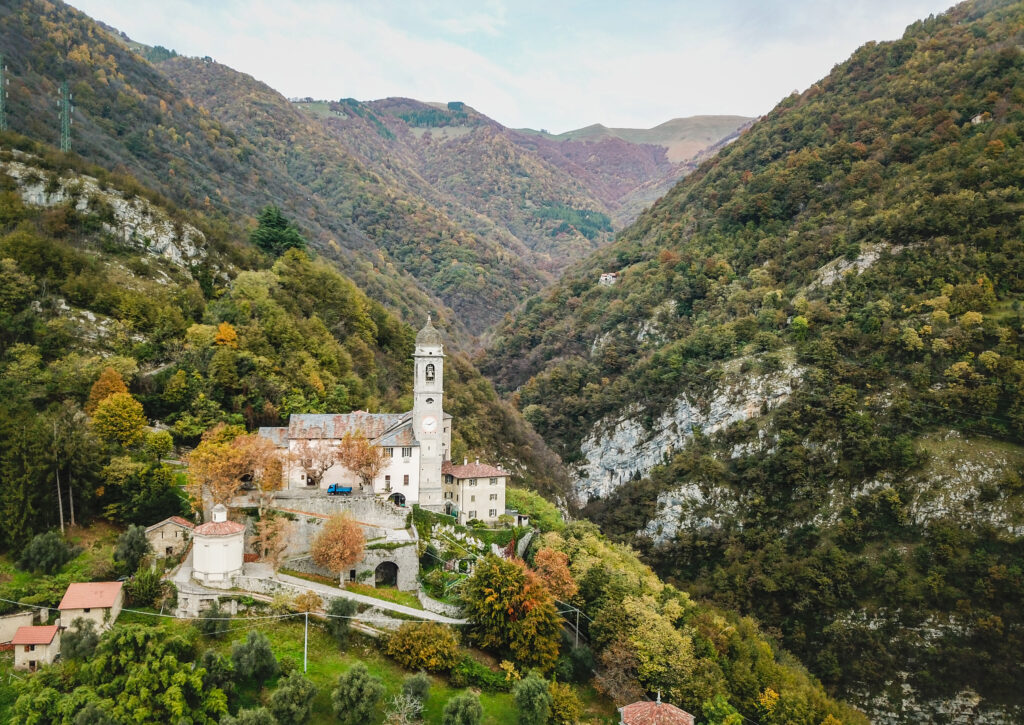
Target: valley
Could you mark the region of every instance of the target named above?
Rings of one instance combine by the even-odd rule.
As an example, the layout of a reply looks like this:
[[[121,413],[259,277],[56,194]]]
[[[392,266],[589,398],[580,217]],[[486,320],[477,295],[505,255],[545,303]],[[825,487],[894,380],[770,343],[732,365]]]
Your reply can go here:
[[[57,0],[0,5],[0,44],[7,83],[0,154],[0,614],[32,610],[44,630],[67,585],[123,577],[137,611],[99,638],[88,657],[70,656],[0,690],[0,719],[79,725],[82,703],[97,723],[162,722],[175,706],[205,722],[284,725],[286,696],[301,699],[294,722],[339,722],[348,707],[334,689],[370,666],[364,722],[413,722],[397,703],[415,669],[428,669],[433,689],[416,700],[426,723],[521,722],[531,697],[549,709],[529,725],[607,722],[621,705],[662,699],[708,724],[1013,723],[1024,719],[1024,617],[1024,315],[1024,7],[1004,0],[971,0],[911,24],[897,41],[867,42],[818,81],[758,117],[719,114],[674,118],[647,129],[590,125],[562,133],[506,126],[464,100],[290,98],[239,68],[141,43]],[[288,597],[252,588],[212,597],[191,572],[151,550],[124,564],[122,541],[155,522],[228,527],[239,537],[238,568],[288,579]],[[242,628],[261,631],[284,669],[254,680],[206,618],[217,600]],[[370,546],[339,568],[309,564],[315,531],[337,512],[357,519]],[[107,679],[99,664],[129,653],[157,668],[139,641],[163,654],[168,677],[187,677],[192,695],[145,713],[132,687],[175,694],[122,661]],[[375,565],[403,547],[401,585],[378,593],[413,607],[375,630]],[[297,618],[314,617],[312,691],[298,680]],[[300,428],[330,420],[335,458],[319,460]],[[62,152],[54,102],[65,80],[76,109]],[[400,626],[425,601],[447,612],[435,629]],[[331,602],[349,590],[371,598],[346,615]],[[331,617],[361,619],[358,638],[340,637]],[[327,598],[303,601],[302,577]],[[165,610],[184,621],[156,627]],[[54,560],[32,563],[49,546]]]

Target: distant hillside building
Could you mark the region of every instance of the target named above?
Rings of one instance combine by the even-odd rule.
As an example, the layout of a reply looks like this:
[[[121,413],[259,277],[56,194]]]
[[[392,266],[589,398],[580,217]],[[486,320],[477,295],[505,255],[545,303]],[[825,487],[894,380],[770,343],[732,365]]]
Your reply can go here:
[[[371,413],[360,411],[343,414],[292,414],[286,427],[262,427],[258,433],[275,443],[285,460],[286,487],[290,489],[307,489],[318,484],[307,475],[307,466],[301,465],[303,451],[338,446],[346,434],[362,435],[384,451],[386,464],[373,480],[372,493],[401,506],[415,504],[440,513],[446,506],[442,483],[442,468],[451,453],[452,417],[443,411],[443,388],[444,356],[441,335],[429,320],[416,336],[414,358],[413,409],[404,413]],[[319,482],[321,490],[336,485],[359,489],[357,474],[336,463],[324,473]],[[505,493],[502,489],[498,506],[484,506],[483,511],[495,509],[503,513]],[[502,487],[508,474],[502,473]]]
[[[192,561],[192,575],[197,581],[211,586],[230,587],[234,577],[242,573],[244,558],[244,536],[246,528],[244,524],[227,520],[227,507],[218,503],[212,510],[212,521],[196,526],[192,531],[193,544]]]
[[[149,526],[146,530],[146,537],[157,557],[164,557],[182,553],[186,548],[195,524],[179,516],[172,516],[156,524]]]
[[[72,628],[78,619],[91,619],[95,624],[98,632],[104,631],[113,625],[120,613],[124,600],[123,586],[121,582],[83,582],[85,583],[70,583],[58,607],[60,614],[60,625],[64,628]]]
[[[14,669],[21,670],[35,671],[39,666],[52,664],[60,650],[60,627],[56,624],[47,626],[23,626],[18,629],[11,642],[14,648]]]
[[[456,516],[458,523],[464,525],[471,520],[478,520],[491,524],[496,523],[499,516],[505,513],[505,494],[508,472],[479,462],[471,463],[464,460],[463,465],[454,465],[449,461],[445,461],[442,469],[445,506],[445,513]]]
[[[599,284],[605,286],[611,286],[616,284],[618,280],[618,272],[607,272],[600,275]]]
[[[646,701],[633,703],[619,708],[620,718],[620,725],[694,725],[695,721],[691,714],[679,708],[667,703],[661,703],[660,692],[655,702]]]

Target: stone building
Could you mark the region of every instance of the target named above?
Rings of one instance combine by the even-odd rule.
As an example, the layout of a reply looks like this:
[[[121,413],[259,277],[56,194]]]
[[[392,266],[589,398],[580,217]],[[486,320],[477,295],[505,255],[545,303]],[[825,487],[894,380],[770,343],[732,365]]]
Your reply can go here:
[[[62,628],[73,628],[77,619],[91,619],[96,625],[97,631],[101,632],[113,625],[122,609],[124,598],[122,582],[85,582],[70,584],[58,607],[60,614],[60,624]]]
[[[182,553],[187,547],[195,524],[179,516],[172,516],[156,524],[149,526],[146,530],[146,536],[154,552],[157,557],[166,557]]]

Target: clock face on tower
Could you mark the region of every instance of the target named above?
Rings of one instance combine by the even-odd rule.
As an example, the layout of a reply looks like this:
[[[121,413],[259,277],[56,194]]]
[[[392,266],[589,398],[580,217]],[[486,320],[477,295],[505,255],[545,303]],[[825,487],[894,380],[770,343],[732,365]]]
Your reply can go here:
[[[436,431],[437,427],[437,419],[431,415],[426,415],[422,420],[422,426],[423,432],[428,433],[432,433]]]

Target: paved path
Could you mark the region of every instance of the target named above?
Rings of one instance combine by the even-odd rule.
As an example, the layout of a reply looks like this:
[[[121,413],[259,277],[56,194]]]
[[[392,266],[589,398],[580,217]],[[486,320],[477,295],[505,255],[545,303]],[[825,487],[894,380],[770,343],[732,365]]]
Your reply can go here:
[[[273,578],[281,582],[313,591],[323,596],[346,598],[362,604],[416,618],[429,620],[451,625],[467,624],[469,620],[453,618],[421,609],[417,609],[403,605],[349,591],[345,589],[329,586],[278,572]]]

